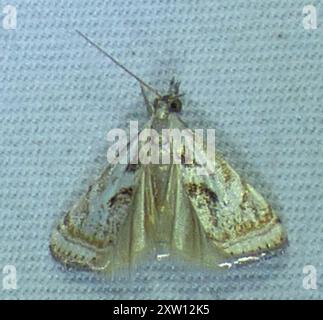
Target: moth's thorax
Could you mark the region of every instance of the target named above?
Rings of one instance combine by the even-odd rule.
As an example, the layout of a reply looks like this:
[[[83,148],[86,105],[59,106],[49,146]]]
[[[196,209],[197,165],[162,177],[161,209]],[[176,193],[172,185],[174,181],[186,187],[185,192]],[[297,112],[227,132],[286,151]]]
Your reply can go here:
[[[163,129],[169,129],[170,127],[170,117],[168,116],[164,118],[159,118],[155,116],[153,116],[151,124],[151,128],[158,132],[161,136]]]
[[[157,119],[164,120],[168,118],[169,114],[169,108],[167,103],[162,101],[160,101],[158,106],[155,110],[154,117]]]

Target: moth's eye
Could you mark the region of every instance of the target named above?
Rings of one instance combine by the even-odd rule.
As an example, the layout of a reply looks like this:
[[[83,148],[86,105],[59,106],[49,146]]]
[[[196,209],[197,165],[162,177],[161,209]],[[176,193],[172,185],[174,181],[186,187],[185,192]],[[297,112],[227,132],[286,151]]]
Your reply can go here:
[[[182,104],[181,100],[177,99],[176,99],[172,101],[171,102],[169,106],[169,111],[172,112],[180,112],[182,108]]]

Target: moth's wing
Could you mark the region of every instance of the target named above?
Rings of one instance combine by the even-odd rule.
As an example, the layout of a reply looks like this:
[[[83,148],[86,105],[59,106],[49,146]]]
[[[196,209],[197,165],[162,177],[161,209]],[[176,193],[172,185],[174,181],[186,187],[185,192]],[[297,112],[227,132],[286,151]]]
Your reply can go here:
[[[115,252],[114,254],[116,258],[114,268],[121,269],[128,267],[133,267],[153,253],[155,247],[154,236],[155,235],[154,222],[156,215],[154,191],[153,186],[153,182],[151,178],[151,167],[148,165],[144,166],[141,166],[137,176],[133,194],[132,204],[129,213],[120,229],[115,247]]]
[[[205,251],[199,254],[207,265],[219,265],[225,267],[229,266],[233,263],[239,264],[255,260],[269,252],[282,247],[287,242],[287,237],[279,218],[262,196],[251,186],[242,180],[229,164],[216,152],[213,157],[209,157],[202,143],[195,144],[196,153],[191,164],[181,164],[180,173],[181,187],[189,201],[194,214],[188,214],[196,217],[191,220],[196,224],[195,235],[199,233],[200,249]],[[183,204],[186,198],[181,196]],[[198,220],[198,226],[195,221]]]
[[[50,249],[53,257],[68,266],[77,266],[82,268],[103,271],[109,271],[124,263],[126,265],[130,263],[125,254],[123,254],[125,250],[121,248],[123,241],[128,244],[132,240],[120,239],[119,234],[121,232],[123,237],[131,236],[131,234],[126,234],[126,231],[120,231],[128,220],[128,215],[134,211],[138,202],[138,183],[142,181],[141,165],[127,164],[127,159],[120,162],[126,164],[107,165],[99,178],[67,213],[58,222],[55,226],[52,233],[50,245]],[[127,151],[130,148],[136,148],[136,142],[132,141],[134,143],[127,145]],[[128,157],[128,153],[125,153],[125,157]],[[149,122],[146,127],[149,127]]]
[[[83,267],[87,269],[95,269],[101,263],[97,261],[99,253],[107,250],[116,243],[118,231],[125,220],[132,202],[132,198],[134,187],[134,172],[127,170],[125,165],[117,165],[113,167],[108,166],[103,172],[100,177],[55,226],[52,234],[50,248],[53,256],[64,264],[70,266],[76,266]]]

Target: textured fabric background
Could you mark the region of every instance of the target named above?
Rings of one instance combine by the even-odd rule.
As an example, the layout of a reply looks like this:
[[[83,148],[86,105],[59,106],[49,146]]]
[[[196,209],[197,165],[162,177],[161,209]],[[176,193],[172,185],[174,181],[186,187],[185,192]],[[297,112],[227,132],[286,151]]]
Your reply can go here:
[[[100,299],[167,298],[171,299],[308,298],[323,298],[323,213],[322,209],[323,131],[322,103],[323,99],[323,10],[318,1],[312,1],[318,8],[318,30],[305,31],[302,24],[302,10],[307,0],[230,1],[118,0],[55,0],[1,1],[1,8],[8,3],[17,6],[17,30],[0,30],[1,49],[0,54],[1,82],[0,155],[0,271],[7,263],[17,266],[18,290],[11,291],[0,290],[0,298],[57,299]],[[111,280],[86,272],[68,271],[51,259],[48,248],[51,227],[64,210],[74,203],[103,167],[107,148],[106,133],[114,127],[128,128],[127,120],[140,118],[142,123],[147,119],[137,83],[76,34],[75,28],[85,32],[145,80],[161,90],[166,88],[173,74],[182,82],[182,90],[186,93],[183,118],[194,128],[216,128],[218,147],[228,161],[263,194],[280,214],[288,232],[290,244],[283,255],[239,269],[220,272],[212,272],[177,264],[149,262],[137,270],[130,281],[122,278]],[[303,267],[307,264],[315,265],[318,273],[318,290],[303,290]]]

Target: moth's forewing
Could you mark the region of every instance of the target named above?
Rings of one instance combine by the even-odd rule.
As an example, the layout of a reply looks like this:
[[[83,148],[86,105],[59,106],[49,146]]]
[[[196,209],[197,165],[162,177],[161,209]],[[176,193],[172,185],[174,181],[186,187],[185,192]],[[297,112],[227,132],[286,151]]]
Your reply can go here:
[[[67,266],[74,265],[90,269],[94,268],[97,263],[97,255],[101,252],[108,250],[117,241],[116,237],[121,226],[124,222],[131,206],[133,190],[135,185],[134,180],[134,173],[126,170],[127,165],[117,165],[113,168],[109,167],[105,169],[100,177],[79,200],[56,225],[53,231],[50,246],[53,256]]]
[[[54,257],[65,265],[70,266],[76,266],[88,269],[110,270],[114,264],[119,264],[115,251],[116,244],[118,242],[118,235],[121,228],[124,224],[129,213],[133,212],[133,201],[138,178],[137,178],[140,166],[129,162],[134,162],[129,158],[130,148],[136,148],[137,141],[135,136],[132,139],[120,156],[120,163],[113,165],[107,165],[96,182],[90,186],[88,190],[79,200],[56,224],[52,233],[50,247],[51,252]]]
[[[204,160],[197,156],[192,165],[182,165],[181,170],[181,177],[184,189],[201,224],[208,243],[208,254],[212,253],[213,246],[214,260],[206,259],[213,265],[221,265],[223,261],[235,261],[239,263],[253,261],[267,253],[283,247],[287,240],[286,234],[278,217],[261,195],[248,184],[242,181],[240,177],[222,157],[216,153],[211,163],[206,154],[205,146],[196,144],[194,148],[200,148],[198,155],[205,154]],[[209,175],[199,175],[200,169],[208,163],[209,168],[213,168]],[[218,261],[222,254],[222,262]]]

